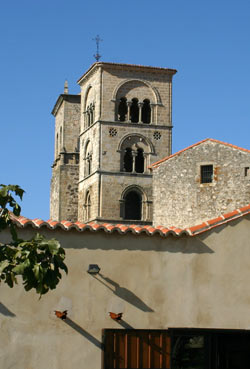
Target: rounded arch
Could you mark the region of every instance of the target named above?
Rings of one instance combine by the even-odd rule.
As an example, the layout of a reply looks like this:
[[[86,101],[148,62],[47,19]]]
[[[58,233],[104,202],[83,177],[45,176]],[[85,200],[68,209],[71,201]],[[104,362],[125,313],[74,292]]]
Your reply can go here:
[[[131,147],[132,150],[135,149],[137,150],[139,148],[143,149],[145,153],[150,154],[154,154],[155,152],[154,146],[150,140],[146,137],[141,134],[136,133],[134,134],[128,134],[124,136],[121,140],[118,145],[117,151],[120,152],[126,148],[127,147]]]
[[[91,139],[86,139],[85,143],[84,141],[83,144],[83,149],[84,157],[85,159],[86,152],[89,146],[90,149],[91,147],[91,153],[92,151],[92,144],[90,140]]]
[[[143,204],[146,200],[146,196],[142,188],[136,185],[133,185],[129,186],[122,192],[121,197],[120,204],[121,202],[121,215],[123,219],[130,220],[142,220],[144,217]]]
[[[123,200],[126,195],[131,191],[135,191],[139,193],[142,197],[142,201],[147,201],[147,196],[144,190],[141,186],[137,185],[130,185],[128,186],[122,191],[121,196],[121,200]]]
[[[113,102],[122,97],[127,97],[122,95],[124,94],[122,93],[121,92],[123,88],[127,84],[133,85],[133,83],[135,83],[143,85],[151,90],[152,95],[153,99],[151,99],[154,103],[161,104],[161,98],[159,93],[157,89],[151,85],[148,81],[146,81],[139,79],[127,79],[127,80],[120,82],[116,87],[113,92],[112,98]],[[120,97],[119,95],[119,91],[121,95]]]
[[[88,105],[88,103],[91,103],[92,101],[92,95],[95,95],[94,94],[94,90],[91,84],[89,84],[86,89],[84,98],[84,102],[83,107],[84,111],[85,111]],[[91,97],[91,101],[90,102],[88,101]],[[94,98],[94,96],[93,96],[93,100]]]

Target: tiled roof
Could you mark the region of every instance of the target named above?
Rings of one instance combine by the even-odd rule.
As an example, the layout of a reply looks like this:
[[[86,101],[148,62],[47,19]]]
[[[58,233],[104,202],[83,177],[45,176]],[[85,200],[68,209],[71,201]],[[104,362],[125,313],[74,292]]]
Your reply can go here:
[[[107,233],[113,233],[117,232],[123,234],[131,233],[136,235],[143,234],[150,236],[156,235],[157,234],[163,237],[171,235],[178,237],[183,235],[194,236],[202,233],[242,217],[250,213],[250,204],[229,213],[224,214],[216,218],[204,222],[198,225],[183,229],[172,227],[156,226],[158,227],[148,226],[129,225],[104,223],[102,224],[93,222],[86,224],[78,222],[73,223],[69,221],[63,221],[59,222],[51,220],[45,221],[37,218],[35,219],[29,219],[22,216],[17,217],[12,215],[13,220],[17,226],[23,228],[31,225],[33,228],[40,229],[45,227],[52,230],[61,228],[62,230],[67,231],[74,229],[79,232],[88,231],[95,232],[103,231]]]
[[[161,163],[166,161],[169,159],[181,154],[182,153],[205,142],[210,141],[212,142],[221,144],[239,150],[250,153],[250,150],[245,149],[231,144],[220,141],[215,139],[207,138],[192,145],[177,152],[158,161],[150,165],[149,168],[152,169],[157,168]]]

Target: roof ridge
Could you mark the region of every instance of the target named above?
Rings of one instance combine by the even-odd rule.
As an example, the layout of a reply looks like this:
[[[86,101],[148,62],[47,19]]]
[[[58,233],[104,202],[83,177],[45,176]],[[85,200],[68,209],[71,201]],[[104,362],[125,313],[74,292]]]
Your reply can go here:
[[[250,150],[244,148],[228,143],[215,139],[210,138],[206,138],[181,150],[175,153],[165,157],[156,162],[151,164],[149,167],[149,169],[151,169],[158,168],[158,167],[161,163],[166,161],[171,158],[176,156],[182,153],[205,142],[209,141],[213,142],[227,146],[234,148],[238,150],[244,151],[250,153]]]

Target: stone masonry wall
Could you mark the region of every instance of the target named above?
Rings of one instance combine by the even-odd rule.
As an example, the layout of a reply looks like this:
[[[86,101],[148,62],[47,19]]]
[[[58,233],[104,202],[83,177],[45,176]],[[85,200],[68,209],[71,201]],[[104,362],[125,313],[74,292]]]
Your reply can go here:
[[[159,125],[171,125],[172,123],[171,115],[172,91],[172,76],[164,73],[148,72],[143,71],[143,67],[141,70],[133,70],[124,68],[122,69],[110,69],[106,67],[103,71],[102,84],[102,106],[101,119],[105,121],[114,121],[116,116],[115,111],[115,100],[118,96],[115,95],[116,89],[119,94],[119,90],[118,86],[129,81],[138,80],[143,81],[149,84],[148,93],[144,95],[145,86],[143,87],[135,87],[133,92],[133,86],[127,96],[129,100],[134,97],[138,98],[141,103],[144,99],[157,94],[153,92],[153,88],[157,91],[160,97],[160,102],[155,108],[155,122]],[[156,104],[157,102],[155,97],[153,102],[150,98],[152,103]],[[147,94],[151,94],[148,97]]]
[[[57,168],[53,168],[52,172],[52,176],[50,186],[50,219],[57,220],[59,220],[59,201],[60,181],[60,170],[58,166]]]
[[[99,175],[98,173],[94,173],[89,176],[79,183],[79,189],[78,216],[78,220],[85,223],[92,220],[96,219],[98,217],[99,203]],[[88,192],[89,192],[91,200],[91,205],[90,209],[87,210],[90,211],[90,216],[88,219],[87,215],[86,200],[86,196]]]
[[[55,114],[55,159],[52,168],[51,192],[50,199],[50,218],[54,220],[65,220],[76,221],[78,213],[78,183],[79,179],[78,150],[78,141],[80,129],[80,98],[75,95],[62,95],[58,98],[63,99],[61,104]]]
[[[111,122],[109,123],[102,123],[101,128],[101,166],[102,170],[114,172],[120,172],[121,166],[121,158],[122,152],[120,152],[119,147],[123,140],[128,136],[138,135],[146,138],[149,145],[149,150],[151,153],[146,155],[145,163],[145,173],[151,174],[150,172],[146,167],[150,165],[154,162],[161,159],[161,158],[171,154],[170,150],[171,132],[168,128],[142,124],[120,123]]]
[[[211,141],[206,141],[175,156],[162,163],[159,167],[153,170],[153,201],[154,203],[153,220],[154,225],[174,226],[182,228],[195,225],[250,203],[250,177],[249,173],[250,163],[250,153],[225,145]],[[207,183],[201,184],[200,171],[200,165],[213,165],[214,173],[212,183]]]
[[[67,102],[65,103],[64,118],[64,138],[63,145],[65,148],[67,152],[74,152],[78,150],[78,140],[80,132],[80,104],[78,103]]]
[[[101,217],[108,221],[116,220],[122,223],[123,219],[121,216],[121,206],[122,195],[125,190],[130,186],[137,187],[143,191],[142,200],[142,221],[152,221],[152,215],[151,211],[152,203],[152,178],[148,176],[143,177],[143,175],[131,175],[127,173],[123,175],[102,175],[101,184]]]
[[[60,173],[60,197],[59,195],[60,202],[59,206],[60,210],[59,215],[60,220],[68,220],[73,222],[77,221],[78,213],[78,189],[79,169],[79,165],[64,165],[59,167]]]

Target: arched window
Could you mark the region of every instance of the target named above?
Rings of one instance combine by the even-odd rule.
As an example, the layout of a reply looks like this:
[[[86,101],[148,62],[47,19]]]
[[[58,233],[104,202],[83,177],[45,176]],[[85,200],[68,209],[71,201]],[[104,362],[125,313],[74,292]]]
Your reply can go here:
[[[136,123],[138,123],[139,119],[139,112],[138,99],[133,97],[132,102],[130,109],[130,116],[131,122]]]
[[[141,211],[142,199],[141,194],[134,190],[131,190],[125,195],[124,200],[125,204],[124,205],[124,219],[137,220],[141,220]]]
[[[147,99],[146,98],[143,102],[142,109],[142,122],[146,124],[149,124],[151,120],[151,112],[150,101]]]
[[[155,153],[154,147],[150,140],[140,134],[133,134],[129,135],[126,135],[120,142],[118,146],[118,150],[117,150],[120,154],[120,171],[123,172],[148,173],[147,168],[149,164],[150,160],[150,155]]]
[[[88,142],[88,143],[85,150],[85,158],[84,156],[85,164],[85,168],[84,172],[85,176],[87,176],[91,174],[92,170],[92,148],[90,142]]]
[[[137,150],[137,154],[135,158],[135,172],[139,173],[143,173],[144,171],[144,153],[143,149],[139,148]]]
[[[88,191],[86,195],[85,207],[86,211],[85,214],[86,212],[86,217],[85,215],[86,220],[89,220],[91,217],[91,199],[89,191]]]
[[[118,108],[118,112],[119,120],[123,122],[124,121],[126,120],[126,116],[128,111],[127,103],[127,99],[125,98],[121,98],[119,104]]]
[[[127,148],[126,147],[124,156],[123,161],[123,167],[125,172],[132,172],[133,168],[133,161],[132,150],[131,148]]]

